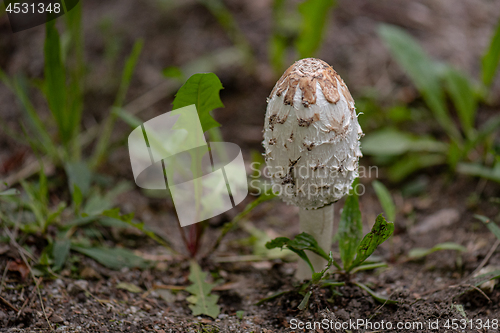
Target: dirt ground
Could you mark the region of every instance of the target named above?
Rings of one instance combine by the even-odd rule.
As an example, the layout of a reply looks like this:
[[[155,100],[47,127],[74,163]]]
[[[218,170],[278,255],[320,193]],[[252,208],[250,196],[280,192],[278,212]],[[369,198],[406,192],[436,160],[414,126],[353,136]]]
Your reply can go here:
[[[249,236],[249,226],[263,231],[270,236],[292,236],[298,233],[298,210],[277,200],[263,203],[229,235],[219,249],[204,262],[203,269],[213,272],[213,279],[224,280],[213,292],[220,296],[221,313],[217,319],[192,316],[186,302],[189,268],[185,255],[174,255],[145,237],[133,232],[125,233],[123,244],[134,244],[139,255],[157,262],[152,269],[112,271],[85,257],[74,263],[80,273],[62,272],[58,278],[40,280],[40,296],[29,279],[23,281],[16,272],[8,272],[0,297],[0,332],[49,332],[52,328],[58,332],[299,332],[310,330],[294,329],[293,323],[326,320],[341,323],[369,318],[373,323],[423,323],[424,327],[391,330],[342,328],[331,330],[320,328],[316,332],[498,332],[492,321],[500,322],[500,289],[474,289],[471,274],[489,257],[485,266],[500,268],[500,251],[491,252],[495,237],[472,215],[479,214],[496,218],[500,212],[488,199],[500,196],[498,184],[451,174],[444,168],[434,168],[414,176],[404,183],[389,185],[398,208],[394,237],[374,253],[389,264],[387,268],[356,274],[354,278],[398,304],[381,304],[349,282],[335,291],[323,289],[313,294],[308,308],[302,312],[296,309],[302,298],[293,292],[259,306],[255,305],[259,300],[276,292],[292,289],[296,282],[293,278],[296,263],[280,259],[256,262],[237,259],[252,252],[252,247],[240,241]],[[346,82],[355,98],[374,88],[382,104],[412,101],[418,96],[376,35],[377,23],[386,22],[407,28],[433,57],[450,62],[476,77],[479,72],[479,59],[499,18],[500,2],[483,0],[394,1],[342,0],[334,11],[329,33],[318,56],[333,65]],[[128,101],[133,102],[164,82],[161,70],[169,66],[181,66],[216,49],[230,47],[231,41],[206,9],[194,1],[176,5],[169,1],[109,1],[85,0],[84,19],[87,59],[90,64],[84,124],[89,127],[103,118],[112,103],[117,83],[113,80],[134,40],[144,38],[145,48],[132,83]],[[258,64],[253,72],[238,64],[216,68],[224,87],[221,98],[226,107],[214,112],[226,140],[240,145],[248,162],[252,150],[261,152],[262,129],[267,97],[276,79],[266,60],[267,40],[271,30],[270,0],[246,1],[231,0],[226,2],[252,47]],[[34,78],[43,75],[43,26],[12,35],[4,15],[0,20],[0,65],[9,74],[22,72]],[[124,213],[132,212],[172,242],[173,246],[182,252],[176,217],[172,203],[160,198],[151,198],[136,189],[120,196],[120,207]],[[378,175],[360,179],[367,192],[359,198],[364,226],[367,232],[382,209],[370,184],[376,177],[385,182],[386,170],[380,169]],[[126,148],[122,147],[111,153],[103,171],[118,179],[132,180]],[[0,84],[0,116],[13,128],[18,128],[19,105],[6,87]],[[206,254],[222,225],[244,208],[249,198],[234,210],[211,220],[203,241],[200,255]],[[417,261],[408,260],[408,252],[415,248],[429,248],[442,242],[455,242],[467,248],[467,252],[439,251]],[[173,96],[170,92],[155,99],[137,115],[143,120],[169,110]],[[26,148],[0,133],[0,166]],[[16,257],[14,249],[0,242],[0,273],[4,271],[5,263]],[[122,50],[112,63],[104,55],[110,39]],[[467,320],[468,326],[462,330],[445,327],[454,320]],[[141,288],[135,292],[116,288],[120,282],[128,282]],[[127,125],[119,124],[115,132],[117,139],[129,132]],[[403,197],[404,189],[416,184],[418,189]],[[373,162],[365,156],[360,163],[367,168]],[[32,158],[28,152],[19,162],[21,166]],[[478,329],[479,320],[491,322],[489,326]],[[343,204],[336,203],[336,221]],[[366,120],[365,132],[375,126]],[[480,110],[486,115],[498,110]],[[494,90],[499,91],[500,83],[497,79]],[[47,112],[40,101],[40,113]],[[431,326],[437,319],[438,329]]]

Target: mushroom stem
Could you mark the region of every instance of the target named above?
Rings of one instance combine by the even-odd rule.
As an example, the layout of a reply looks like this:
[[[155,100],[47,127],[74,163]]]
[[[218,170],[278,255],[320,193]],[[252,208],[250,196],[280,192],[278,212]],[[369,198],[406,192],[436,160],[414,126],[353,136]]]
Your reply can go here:
[[[334,217],[334,204],[332,204],[316,209],[308,209],[300,208],[299,216],[300,232],[305,232],[314,237],[320,247],[327,253],[329,253],[332,244]],[[300,259],[295,276],[298,280],[311,279],[312,274],[310,268],[307,263]],[[323,270],[328,261],[316,254],[309,251],[306,251],[316,273]]]

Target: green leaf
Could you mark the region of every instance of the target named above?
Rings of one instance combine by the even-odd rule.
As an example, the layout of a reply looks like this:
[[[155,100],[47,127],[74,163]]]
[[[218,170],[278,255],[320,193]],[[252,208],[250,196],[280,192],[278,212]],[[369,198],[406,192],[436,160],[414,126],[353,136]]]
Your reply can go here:
[[[61,269],[64,265],[68,257],[70,250],[71,243],[69,239],[64,239],[60,240],[56,240],[54,244],[52,249],[52,253],[54,260],[54,269],[57,270]]]
[[[484,125],[479,129],[476,139],[470,144],[472,148],[482,143],[488,139],[490,135],[491,135],[497,131],[500,127],[500,115],[497,115],[492,117],[486,121]]]
[[[487,51],[482,58],[482,80],[485,86],[489,86],[492,82],[500,60],[500,20],[494,34],[491,39],[490,45]]]
[[[333,0],[306,0],[299,5],[298,9],[302,17],[302,22],[300,32],[296,43],[296,47],[300,57],[301,58],[313,57],[315,53],[321,44],[326,26],[328,17],[330,13],[330,9],[334,7],[335,1]]]
[[[219,296],[210,294],[215,285],[205,282],[208,274],[202,271],[199,265],[192,259],[190,266],[190,274],[188,278],[193,284],[187,287],[185,290],[192,294],[187,300],[191,303],[189,306],[192,311],[193,317],[201,314],[209,316],[216,319],[220,312],[220,308],[217,304]]]
[[[442,154],[423,154],[425,153],[418,154],[414,153],[408,155],[401,158],[389,168],[388,175],[391,181],[398,182],[404,179],[413,173],[421,169],[437,165],[446,164],[446,156]]]
[[[224,107],[224,106],[220,99],[219,94],[220,90],[224,88],[216,75],[212,73],[203,73],[199,74],[195,74],[189,78],[185,84],[181,87],[177,93],[173,103],[173,110],[195,104],[201,123],[203,131],[205,132],[212,128],[221,126],[218,122],[213,119],[210,113],[213,109]]]
[[[329,256],[319,246],[316,240],[310,235],[306,233],[301,233],[292,240],[285,237],[279,237],[266,243],[266,249],[281,248],[285,247],[295,253],[308,264],[311,269],[312,273],[315,273],[312,265],[305,251],[308,250],[319,255],[329,261]]]
[[[413,37],[403,30],[395,26],[383,24],[379,27],[378,32],[384,42],[401,67],[405,70],[434,114],[437,121],[445,130],[452,139],[460,142],[460,134],[449,114],[446,105],[446,101],[443,88],[441,84],[440,72],[442,71],[442,66],[430,59]]]
[[[321,272],[314,273],[313,272],[311,281],[313,284],[317,284],[322,280],[326,273],[334,263],[333,257],[332,256],[332,252],[330,251],[328,262],[327,264]]]
[[[290,290],[286,291],[280,291],[275,293],[268,297],[262,299],[254,305],[260,306],[259,305],[265,304],[264,303],[272,300],[278,297],[288,293],[290,293],[294,290]]]
[[[362,226],[361,213],[359,209],[359,203],[358,196],[354,192],[348,196],[346,200],[341,214],[338,232],[340,254],[344,269],[347,271],[352,264],[355,256],[357,248],[362,238]]]
[[[93,168],[97,167],[104,157],[108,150],[114,125],[118,116],[118,112],[123,106],[133,75],[141,54],[144,43],[143,40],[137,40],[134,44],[131,52],[126,61],[122,74],[119,88],[110,113],[102,125],[99,139],[97,143],[92,157],[89,163],[92,169]]]
[[[474,279],[482,279],[478,282],[473,284],[476,286],[476,287],[481,285],[486,282],[493,280],[500,279],[500,270],[495,270],[490,272],[476,276]]]
[[[139,293],[143,292],[143,289],[136,285],[131,283],[125,282],[121,282],[116,285],[117,290],[118,289],[121,289],[126,290],[133,293]]]
[[[304,250],[295,248],[295,247],[288,245],[293,241],[285,237],[279,237],[266,243],[266,248],[268,249],[281,248],[285,247],[291,251],[295,253],[303,260],[307,263],[313,274],[314,272],[314,268],[307,255]]]
[[[420,137],[407,133],[392,129],[385,129],[366,135],[362,140],[362,150],[364,154],[379,156],[392,155],[401,155],[408,152],[446,152],[448,145],[444,143],[428,137]]]
[[[171,66],[172,67],[168,67],[163,70],[162,73],[165,77],[184,81],[184,75],[182,71],[179,67]]]
[[[145,269],[149,267],[150,263],[144,259],[136,255],[132,251],[122,248],[93,247],[85,247],[73,244],[72,243],[71,249],[87,256],[97,261],[108,268],[115,270],[119,270],[124,267]]]
[[[410,251],[408,255],[409,258],[413,260],[422,258],[428,255],[437,251],[448,250],[454,250],[460,252],[466,252],[466,248],[458,244],[451,242],[446,242],[437,245],[429,249],[421,248],[415,248],[411,250]]]
[[[55,20],[46,23],[46,34],[44,50],[45,61],[44,74],[45,74],[44,89],[51,113],[56,121],[60,136],[64,143],[68,143],[71,138],[68,126],[68,113],[66,109],[66,83],[65,69],[61,57],[61,48],[59,34],[55,25]]]
[[[372,183],[373,186],[379,201],[387,217],[390,222],[394,222],[396,217],[396,208],[394,202],[390,193],[386,187],[382,183],[375,179]]]
[[[78,187],[80,191],[82,196],[84,197],[88,194],[91,184],[92,174],[88,166],[85,162],[71,162],[65,163],[65,169],[69,182],[69,189],[73,194],[76,186]]]
[[[486,179],[492,180],[500,183],[500,162],[497,162],[493,168],[489,168],[483,165],[475,163],[462,163],[458,164],[457,169],[458,172],[462,173],[467,175],[480,177]]]
[[[360,265],[364,261],[374,252],[376,248],[391,236],[394,230],[394,224],[386,222],[385,218],[380,214],[377,218],[375,223],[370,232],[363,239],[359,245],[357,251],[357,255],[353,265],[349,268],[353,268]]]
[[[303,299],[299,305],[298,304],[298,308],[299,310],[303,310],[307,307],[311,294],[312,296],[312,291],[308,291],[305,295]]]
[[[366,291],[378,302],[384,304],[396,304],[399,302],[383,297],[376,293],[368,287],[365,285],[359,282],[354,282],[355,285]]]
[[[488,218],[484,216],[480,215],[474,215],[475,218],[478,219],[483,222],[492,233],[500,240],[500,227],[499,227],[493,222]]]
[[[477,99],[472,84],[467,77],[462,72],[450,67],[444,73],[444,78],[446,86],[458,114],[462,127],[468,138],[472,138],[473,136],[475,120],[477,108]]]
[[[0,196],[8,196],[19,195],[20,193],[17,189],[11,188],[12,189],[8,189],[2,192],[0,192]]]

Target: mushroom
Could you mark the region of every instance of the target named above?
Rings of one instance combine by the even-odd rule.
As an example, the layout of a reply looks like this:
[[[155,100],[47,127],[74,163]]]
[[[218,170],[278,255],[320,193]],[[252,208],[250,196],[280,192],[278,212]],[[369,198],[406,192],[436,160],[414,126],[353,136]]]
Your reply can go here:
[[[264,135],[265,159],[274,190],[285,202],[299,207],[300,231],[310,234],[317,240],[320,247],[328,253],[332,244],[333,220],[333,204],[349,192],[353,182],[358,176],[358,161],[361,155],[359,140],[364,134],[358,122],[353,99],[345,83],[332,67],[320,59],[307,58],[298,61],[288,68],[275,85],[267,101]],[[322,270],[327,261],[314,253],[307,253],[316,272]],[[311,278],[310,270],[306,263],[300,261],[296,276],[299,280]]]

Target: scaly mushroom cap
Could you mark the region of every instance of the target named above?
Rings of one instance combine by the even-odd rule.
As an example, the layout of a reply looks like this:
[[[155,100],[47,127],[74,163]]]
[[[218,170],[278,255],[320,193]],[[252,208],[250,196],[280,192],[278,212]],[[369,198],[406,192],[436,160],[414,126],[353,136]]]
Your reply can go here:
[[[304,208],[311,209],[319,208],[337,201],[348,193],[354,180],[358,175],[358,161],[361,154],[359,140],[363,134],[358,122],[353,99],[345,83],[332,67],[322,60],[310,58],[297,61],[288,68],[276,84],[268,100],[264,132],[265,158],[273,184],[273,191],[278,193],[285,202]]]

